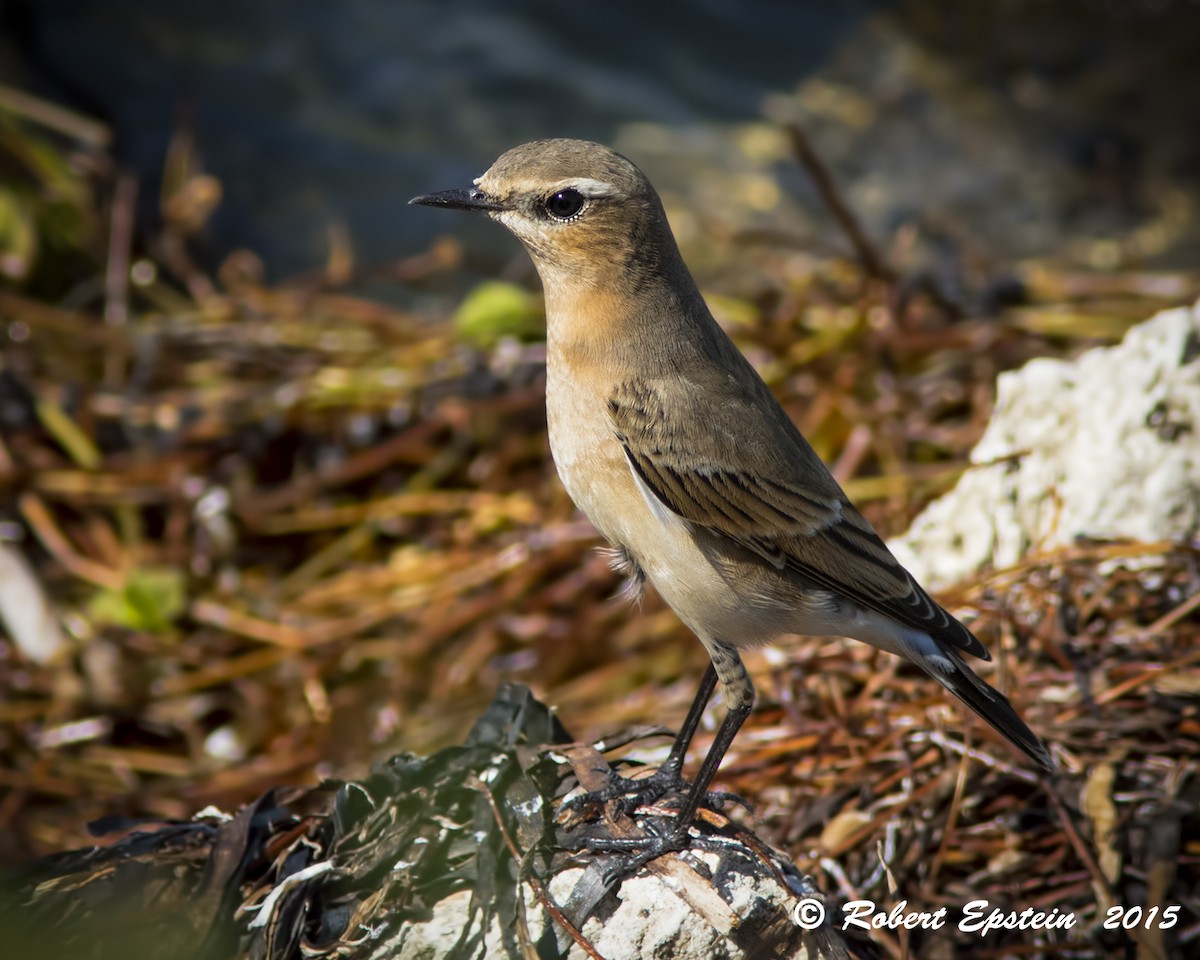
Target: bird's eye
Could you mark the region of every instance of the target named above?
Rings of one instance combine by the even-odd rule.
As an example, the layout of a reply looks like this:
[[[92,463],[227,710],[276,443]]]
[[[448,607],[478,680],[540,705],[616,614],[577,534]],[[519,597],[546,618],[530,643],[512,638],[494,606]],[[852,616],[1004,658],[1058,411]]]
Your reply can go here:
[[[546,199],[544,203],[544,208],[551,217],[563,221],[569,220],[576,216],[582,209],[585,203],[585,198],[579,191],[572,189],[565,189],[554,194]]]

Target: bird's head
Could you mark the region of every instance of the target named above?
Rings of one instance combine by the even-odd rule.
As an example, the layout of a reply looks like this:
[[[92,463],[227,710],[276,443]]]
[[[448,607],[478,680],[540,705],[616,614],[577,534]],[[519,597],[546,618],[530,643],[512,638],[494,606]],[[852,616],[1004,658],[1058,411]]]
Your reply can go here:
[[[599,144],[582,140],[550,139],[523,144],[504,153],[470,188],[445,191],[413,198],[410,203],[479,211],[502,223],[526,246],[549,293],[552,286],[580,284],[593,287],[619,277],[629,281],[631,273],[660,271],[665,261],[678,256],[659,197],[641,171],[625,157]]]

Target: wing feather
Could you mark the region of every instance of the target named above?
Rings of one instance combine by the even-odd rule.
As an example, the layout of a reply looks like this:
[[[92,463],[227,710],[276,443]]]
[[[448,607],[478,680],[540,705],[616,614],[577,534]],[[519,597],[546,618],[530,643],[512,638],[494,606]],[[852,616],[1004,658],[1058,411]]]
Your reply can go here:
[[[967,629],[932,600],[892,555],[875,531],[847,499],[822,462],[757,378],[752,382],[766,397],[738,388],[734,378],[701,384],[673,379],[670,413],[659,385],[645,381],[621,383],[609,400],[609,414],[630,466],[653,496],[682,519],[729,538],[778,568],[789,569],[837,595],[939,639],[982,659],[991,659],[985,648]],[[714,402],[725,407],[719,425],[710,414]],[[735,436],[729,425],[745,428]]]

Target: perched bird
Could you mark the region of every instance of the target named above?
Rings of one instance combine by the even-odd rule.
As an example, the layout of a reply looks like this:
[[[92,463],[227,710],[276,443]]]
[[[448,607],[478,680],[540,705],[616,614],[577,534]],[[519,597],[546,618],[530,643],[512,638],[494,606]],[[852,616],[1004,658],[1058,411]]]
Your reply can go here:
[[[754,688],[737,651],[788,634],[851,637],[909,659],[954,694],[1038,765],[1053,770],[1049,753],[1004,697],[973,673],[961,654],[991,659],[981,641],[933,600],[900,564],[851,502],[746,359],[714,320],[680,255],[658,195],[641,171],[624,156],[593,142],[550,138],[506,151],[471,187],[415,197],[410,203],[478,211],[501,223],[526,246],[544,286],[547,321],[547,410],[551,451],[565,490],[612,546],[618,565],[639,581],[648,580],[706,647],[712,662],[666,763],[639,788],[655,796],[680,785],[683,757],[718,680],[724,691],[727,714],[678,815],[672,837],[680,843],[728,747],[753,706]]]

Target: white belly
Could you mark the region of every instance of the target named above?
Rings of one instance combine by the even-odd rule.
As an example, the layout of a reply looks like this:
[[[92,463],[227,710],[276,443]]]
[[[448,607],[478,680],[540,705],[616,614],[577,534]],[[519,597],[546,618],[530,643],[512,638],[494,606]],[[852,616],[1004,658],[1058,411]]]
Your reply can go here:
[[[745,579],[745,561],[760,566],[741,550],[704,535],[653,498],[637,481],[606,414],[607,397],[588,396],[574,384],[558,383],[550,374],[547,387],[549,439],[558,474],[572,500],[610,543],[625,547],[666,602],[703,641],[719,640],[741,646],[766,642],[790,631],[788,614],[766,592],[759,598]]]

